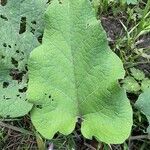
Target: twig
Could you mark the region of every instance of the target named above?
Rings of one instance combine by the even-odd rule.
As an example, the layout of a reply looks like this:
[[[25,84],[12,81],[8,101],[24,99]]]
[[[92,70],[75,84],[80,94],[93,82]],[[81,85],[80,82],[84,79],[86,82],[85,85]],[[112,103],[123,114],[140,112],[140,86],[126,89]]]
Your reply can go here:
[[[94,147],[86,143],[83,144],[92,150],[96,150]]]
[[[9,124],[4,123],[0,121],[0,126],[3,127],[14,130],[15,131],[17,131],[24,134],[33,135],[34,137],[34,134],[30,131],[16,127]]]
[[[131,135],[130,140],[134,140],[145,139],[150,139],[150,136],[148,135],[139,135],[137,136],[132,136]]]

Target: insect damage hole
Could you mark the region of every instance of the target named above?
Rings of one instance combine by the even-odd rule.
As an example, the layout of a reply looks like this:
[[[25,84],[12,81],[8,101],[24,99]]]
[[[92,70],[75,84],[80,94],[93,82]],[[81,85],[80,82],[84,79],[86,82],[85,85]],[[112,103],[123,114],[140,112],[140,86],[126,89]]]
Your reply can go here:
[[[16,50],[16,53],[19,53],[19,50]]]
[[[7,4],[7,0],[0,0],[0,4],[3,6],[5,6]]]
[[[12,57],[11,56],[11,61],[14,66],[17,67],[18,67],[18,61],[17,61]]]
[[[7,47],[7,44],[5,43],[3,43],[3,47]]]
[[[24,87],[24,88],[17,90],[21,93],[23,93],[27,91],[27,87]]]
[[[0,57],[3,59],[6,57],[3,55]]]
[[[42,105],[37,105],[35,106],[39,109],[42,109]]]
[[[20,34],[24,33],[26,30],[26,17],[22,17],[21,20],[19,33]]]
[[[9,85],[9,83],[7,82],[3,82],[3,88],[7,88]]]
[[[0,18],[5,19],[3,20],[8,21],[8,18],[3,15],[0,15]]]
[[[26,72],[24,71],[21,72],[17,69],[12,69],[9,74],[12,78],[14,80],[18,80],[19,82],[23,80],[22,79],[24,75]]]
[[[59,0],[59,4],[62,4],[62,0]]]
[[[47,3],[47,4],[51,2],[51,0],[48,0]]]
[[[34,34],[36,30],[35,29],[37,23],[35,22],[37,21],[35,21],[30,22],[34,25],[32,26],[31,27],[31,32]]]

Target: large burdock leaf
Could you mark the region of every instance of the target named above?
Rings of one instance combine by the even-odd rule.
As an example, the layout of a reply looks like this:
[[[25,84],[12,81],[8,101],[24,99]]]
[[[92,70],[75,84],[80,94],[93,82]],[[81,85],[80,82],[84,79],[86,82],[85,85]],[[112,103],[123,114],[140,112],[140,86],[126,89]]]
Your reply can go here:
[[[31,116],[32,121],[36,129],[46,138],[52,138],[57,131],[58,131],[66,135],[73,131],[78,118],[82,119],[81,131],[84,136],[90,139],[94,136],[99,140],[109,143],[122,143],[129,135],[132,124],[132,114],[131,107],[127,98],[124,90],[120,88],[117,82],[118,79],[123,78],[124,72],[122,64],[119,58],[109,49],[105,33],[95,16],[94,10],[93,10],[89,1],[87,0],[62,0],[64,1],[53,0],[47,11],[45,16],[46,26],[43,40],[43,44],[31,52],[29,63],[29,84],[27,93],[29,101],[37,105],[33,110]]]
[[[27,78],[26,77],[26,72],[27,72],[26,68],[28,57],[30,53],[35,47],[39,46],[38,38],[41,34],[43,26],[43,16],[45,9],[47,5],[47,0],[1,0],[0,3],[0,116],[5,117],[9,116],[14,117],[22,116],[26,114],[31,110],[32,106],[26,99],[26,95],[25,91]]]

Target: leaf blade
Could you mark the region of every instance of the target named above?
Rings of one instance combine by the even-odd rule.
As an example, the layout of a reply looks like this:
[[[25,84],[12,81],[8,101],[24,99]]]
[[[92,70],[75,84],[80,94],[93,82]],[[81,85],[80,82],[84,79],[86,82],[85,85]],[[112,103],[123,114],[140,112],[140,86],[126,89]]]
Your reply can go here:
[[[39,104],[43,107],[39,110],[38,108],[34,108],[31,115],[32,121],[38,131],[47,138],[52,138],[54,134],[58,131],[64,134],[70,134],[74,129],[77,118],[82,118],[83,122],[86,121],[85,116],[93,112],[101,111],[104,105],[108,107],[105,113],[111,114],[110,93],[108,89],[112,90],[114,87],[122,91],[117,84],[117,80],[124,77],[124,70],[121,61],[114,53],[110,51],[106,38],[106,34],[96,19],[94,10],[92,10],[90,2],[83,0],[72,1],[70,0],[64,0],[61,4],[56,0],[54,0],[47,10],[45,17],[46,25],[43,40],[43,44],[32,52],[30,56],[29,67],[29,79],[28,97],[30,101],[35,104]],[[122,142],[129,135],[132,123],[132,111],[124,92],[121,92],[123,99],[118,101],[122,101],[125,105],[125,112],[130,114],[126,117],[124,113],[122,115],[129,124],[125,124],[127,128],[119,139],[116,135],[115,137],[102,135],[98,135],[98,139],[101,139],[106,142],[110,143],[114,142],[118,143]],[[117,110],[113,104],[113,113],[115,114]],[[95,132],[93,132],[87,137],[95,136]],[[117,130],[113,123],[113,127]],[[119,108],[119,113],[122,113]],[[105,100],[102,99],[104,96]],[[110,105],[107,105],[108,102]]]

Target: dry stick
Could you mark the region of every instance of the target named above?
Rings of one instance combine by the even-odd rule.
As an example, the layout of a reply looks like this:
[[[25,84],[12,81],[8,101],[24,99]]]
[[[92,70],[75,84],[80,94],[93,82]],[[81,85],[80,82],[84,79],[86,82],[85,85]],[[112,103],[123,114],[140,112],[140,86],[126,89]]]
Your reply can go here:
[[[92,150],[96,150],[94,147],[86,143],[83,144]]]
[[[146,139],[150,139],[150,136],[148,135],[140,135],[136,136],[132,136],[128,139],[133,140]]]
[[[24,134],[33,135],[34,137],[34,134],[30,131],[16,127],[9,124],[4,123],[0,121],[0,126],[3,127],[14,130],[15,131],[17,131]]]

